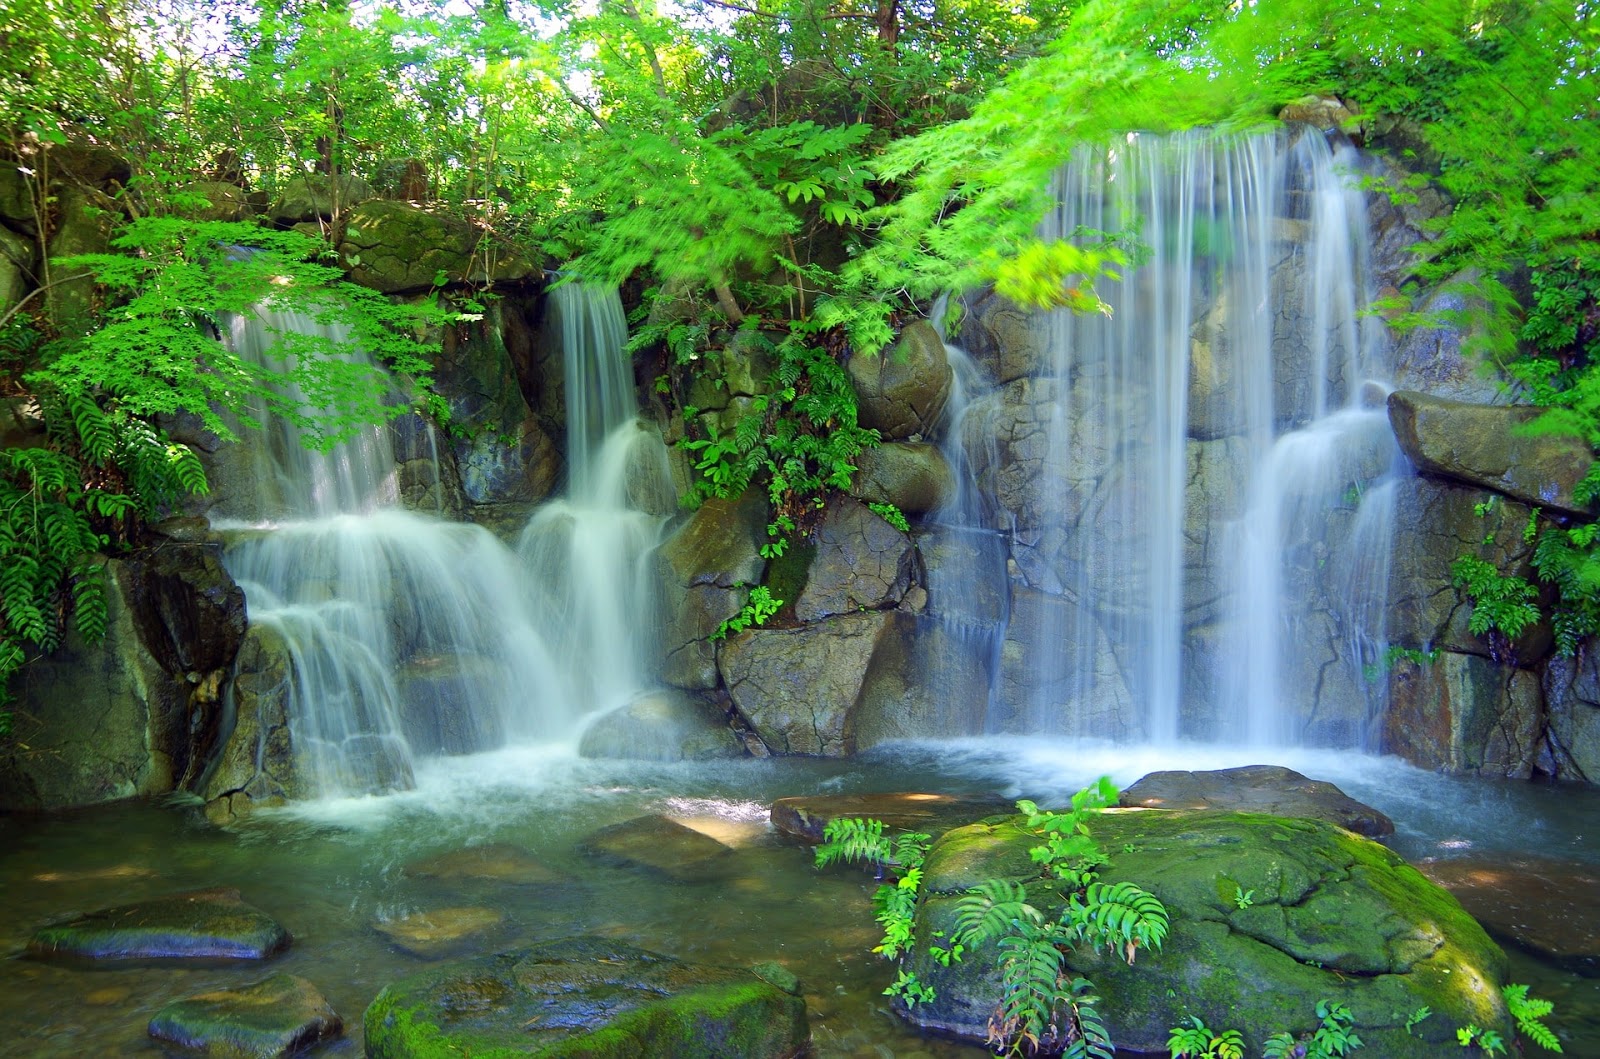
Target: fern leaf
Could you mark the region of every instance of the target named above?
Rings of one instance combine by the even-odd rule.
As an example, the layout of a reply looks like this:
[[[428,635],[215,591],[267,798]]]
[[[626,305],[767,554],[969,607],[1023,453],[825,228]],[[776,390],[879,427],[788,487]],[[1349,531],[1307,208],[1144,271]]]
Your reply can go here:
[[[995,938],[1004,938],[1020,924],[1037,924],[1043,921],[1042,914],[1027,902],[1026,888],[1021,884],[999,879],[986,881],[962,896],[957,903],[956,921],[952,939],[955,943],[971,946]]]

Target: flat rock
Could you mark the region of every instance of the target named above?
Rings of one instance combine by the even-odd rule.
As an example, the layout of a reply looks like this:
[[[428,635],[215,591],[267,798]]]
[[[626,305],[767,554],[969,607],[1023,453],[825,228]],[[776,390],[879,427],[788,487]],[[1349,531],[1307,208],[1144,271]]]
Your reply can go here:
[[[583,839],[584,852],[627,866],[654,871],[681,881],[698,881],[720,875],[731,848],[702,833],[663,816],[643,816],[601,829]]]
[[[804,1000],[746,971],[695,965],[607,939],[588,937],[561,940],[450,965],[389,984],[364,1014],[367,1059],[420,1059],[439,1056],[510,1056],[621,1059],[785,1059],[801,1054],[810,1042]]]
[[[320,1042],[340,1037],[344,1024],[315,986],[304,978],[281,973],[237,990],[218,990],[180,1000],[164,1007],[149,1023],[149,1034],[159,1041],[221,1059],[280,1059]]]
[[[41,959],[75,962],[108,963],[135,961],[244,960],[266,959],[287,949],[291,939],[287,931],[267,915],[242,900],[237,889],[217,888],[173,895],[100,910],[40,929],[28,943],[28,955]]]
[[[773,826],[779,830],[813,844],[822,842],[824,828],[834,819],[855,817],[880,820],[893,829],[926,833],[935,837],[953,828],[1011,811],[1011,803],[997,796],[961,796],[914,792],[897,793],[783,797],[774,802],[769,813]]]
[[[504,915],[495,909],[469,906],[440,908],[412,913],[388,920],[374,921],[374,929],[401,950],[423,958],[435,958],[456,953],[466,945],[504,922]]]
[[[1425,861],[1416,865],[1422,873],[1451,892],[1490,934],[1503,941],[1589,977],[1600,977],[1600,867],[1549,858],[1480,859],[1454,858]]]
[[[1119,805],[1123,807],[1177,809],[1213,809],[1322,820],[1369,837],[1380,837],[1394,833],[1394,823],[1382,812],[1348,797],[1333,783],[1312,779],[1282,766],[1254,765],[1214,771],[1162,771],[1146,775],[1121,793]]]
[[[565,881],[565,877],[520,847],[502,843],[491,843],[441,854],[408,864],[403,873],[410,877],[449,880],[489,880],[512,885],[537,886]]]

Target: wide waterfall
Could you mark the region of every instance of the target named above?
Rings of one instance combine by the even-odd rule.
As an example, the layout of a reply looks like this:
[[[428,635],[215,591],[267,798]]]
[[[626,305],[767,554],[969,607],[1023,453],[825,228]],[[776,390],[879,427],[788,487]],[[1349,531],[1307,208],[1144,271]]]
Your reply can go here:
[[[1093,735],[1160,743],[1183,739],[1359,746],[1370,706],[1363,674],[1381,655],[1388,526],[1371,505],[1389,496],[1382,483],[1396,457],[1383,410],[1387,373],[1383,327],[1364,312],[1373,296],[1366,251],[1365,204],[1353,178],[1354,152],[1335,151],[1316,131],[1295,130],[1247,137],[1131,135],[1099,150],[1081,150],[1055,181],[1058,205],[1043,224],[1045,238],[1094,239],[1105,233],[1130,232],[1140,248],[1120,279],[1099,282],[1110,315],[1057,312],[1033,318],[1034,348],[978,357],[980,380],[951,430],[958,475],[982,486],[982,496],[940,516],[944,522],[999,531],[1010,538],[1009,595],[995,694],[968,731]]]
[[[229,534],[225,562],[245,591],[251,626],[275,634],[289,656],[292,684],[288,714],[300,794],[311,796],[363,793],[410,786],[416,760],[426,754],[475,752],[509,743],[570,738],[595,701],[576,685],[585,660],[571,658],[551,592],[529,573],[515,553],[482,527],[422,515],[400,508],[390,431],[375,427],[325,453],[305,448],[295,427],[262,411],[253,451],[255,493],[232,493],[214,521]],[[229,321],[226,338],[241,357],[272,358],[278,332],[317,333],[319,326],[308,319],[265,312]],[[366,356],[336,333],[324,332],[349,360],[363,362]]]

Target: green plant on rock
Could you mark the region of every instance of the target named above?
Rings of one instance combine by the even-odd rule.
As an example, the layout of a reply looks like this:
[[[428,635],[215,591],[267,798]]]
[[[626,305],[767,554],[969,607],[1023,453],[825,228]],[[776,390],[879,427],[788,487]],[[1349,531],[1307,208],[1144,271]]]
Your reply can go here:
[[[871,950],[890,960],[898,960],[912,942],[914,914],[922,880],[922,867],[931,838],[927,833],[905,832],[890,838],[883,822],[875,819],[843,818],[828,821],[815,855],[815,865],[820,868],[835,863],[864,863],[872,866],[883,881],[873,895],[874,913],[884,932],[882,940]],[[883,993],[903,1000],[908,1007],[934,999],[934,991],[913,973],[901,968],[895,981]],[[960,959],[954,946],[945,949],[951,959]]]
[[[1171,1031],[1168,1042],[1170,1059],[1244,1059],[1244,1043],[1242,1035],[1238,1030],[1227,1030],[1214,1034],[1198,1016],[1190,1016],[1191,1025],[1174,1027]]]
[[[1551,1001],[1529,997],[1529,987],[1524,984],[1506,984],[1501,990],[1503,998],[1521,1034],[1542,1048],[1559,1053],[1563,1051],[1558,1039],[1542,1020],[1553,1012],[1554,1005]]]
[[[1473,1023],[1467,1026],[1458,1028],[1456,1032],[1458,1044],[1463,1049],[1477,1047],[1487,1056],[1506,1054],[1506,1047],[1503,1039],[1499,1033],[1493,1030],[1483,1029]]]
[[[741,632],[752,625],[760,626],[781,609],[785,601],[773,598],[768,587],[759,585],[751,588],[749,597],[739,613],[723,621],[709,639],[714,641],[723,639],[733,633]]]
[[[1361,1039],[1354,1031],[1354,1017],[1344,1004],[1328,1000],[1320,1000],[1315,1008],[1319,1024],[1314,1030],[1297,1038],[1289,1032],[1281,1032],[1271,1035],[1264,1044],[1263,1059],[1340,1059],[1363,1047]]]

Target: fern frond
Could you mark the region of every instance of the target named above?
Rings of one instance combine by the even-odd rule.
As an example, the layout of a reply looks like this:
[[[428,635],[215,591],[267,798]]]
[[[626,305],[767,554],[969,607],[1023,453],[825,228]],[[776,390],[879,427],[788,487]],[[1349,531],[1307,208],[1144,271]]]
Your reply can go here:
[[[93,464],[103,464],[111,457],[116,447],[116,432],[107,416],[91,396],[80,392],[69,392],[66,397],[69,412],[84,453]]]
[[[830,821],[824,826],[823,841],[815,850],[815,863],[817,867],[824,867],[837,862],[853,863],[866,862],[882,868],[893,860],[891,842],[884,836],[885,824],[880,820],[856,818],[839,818]]]
[[[1137,948],[1144,947],[1159,950],[1168,931],[1168,916],[1162,903],[1153,895],[1129,882],[1107,884],[1095,882],[1089,885],[1082,895],[1073,894],[1064,917],[1076,935],[1097,948],[1103,946],[1111,950],[1122,949],[1131,964]]]
[[[985,881],[958,899],[955,928],[951,937],[955,943],[970,946],[995,938],[1003,938],[1023,924],[1038,925],[1044,918],[1036,907],[1027,903],[1026,889],[1022,884],[998,879]]]

